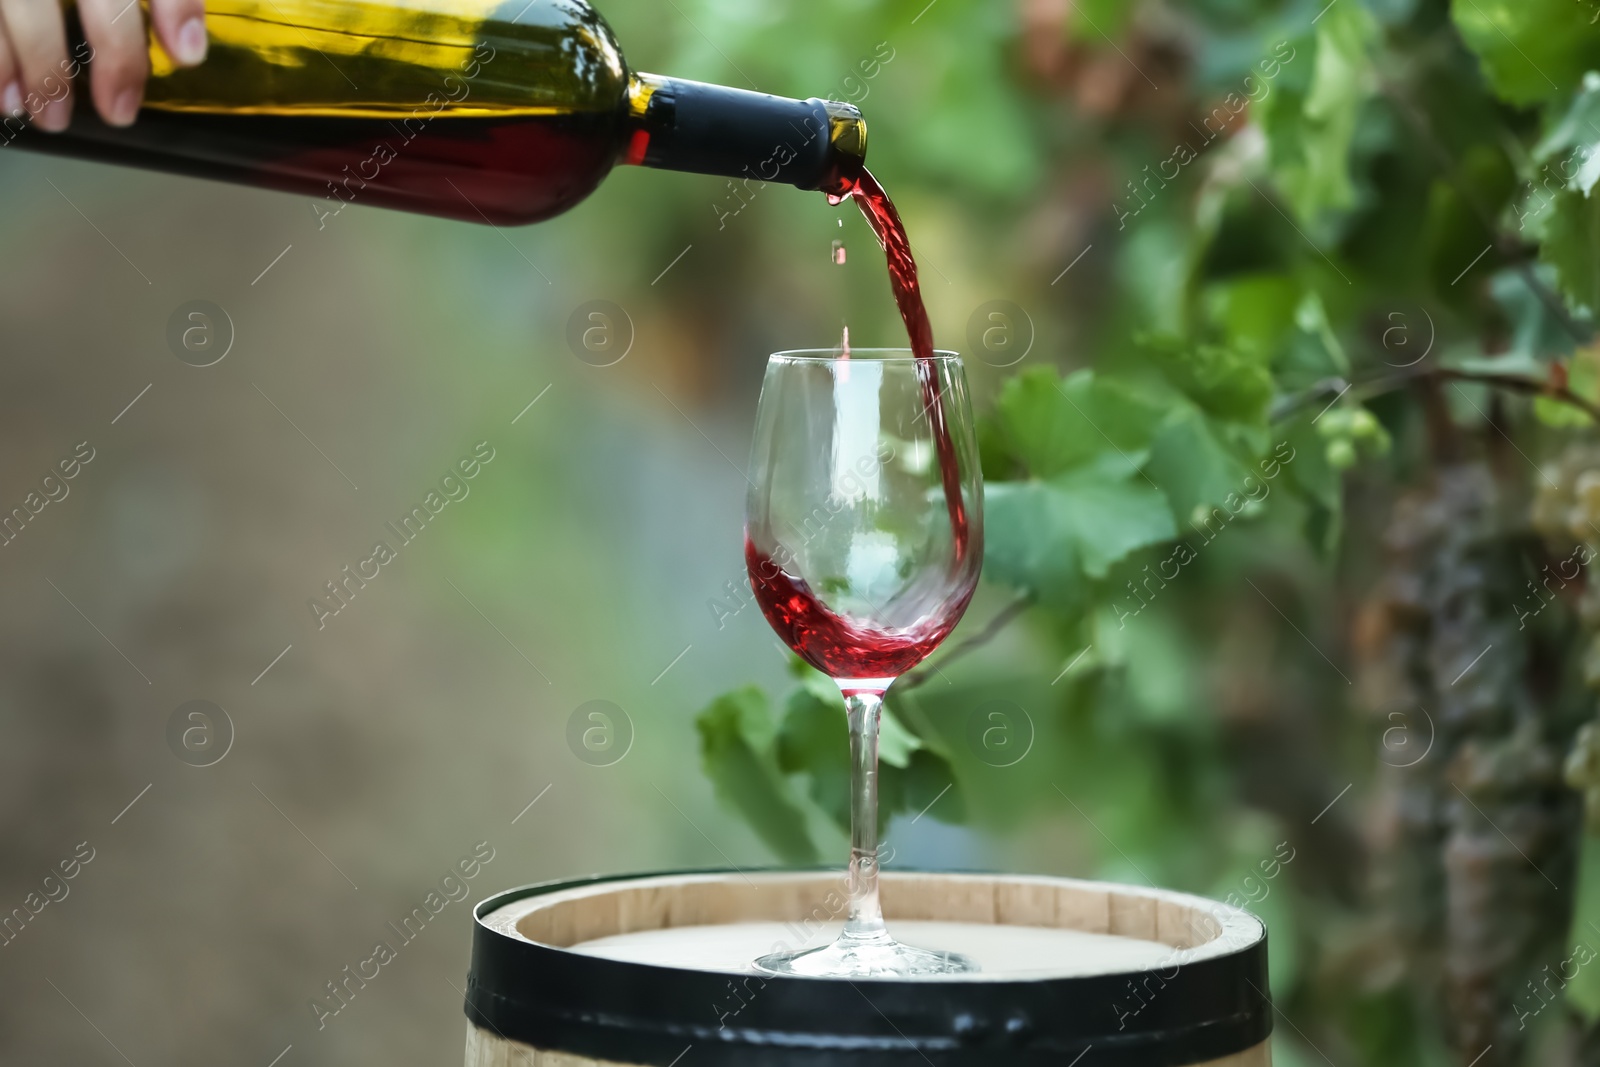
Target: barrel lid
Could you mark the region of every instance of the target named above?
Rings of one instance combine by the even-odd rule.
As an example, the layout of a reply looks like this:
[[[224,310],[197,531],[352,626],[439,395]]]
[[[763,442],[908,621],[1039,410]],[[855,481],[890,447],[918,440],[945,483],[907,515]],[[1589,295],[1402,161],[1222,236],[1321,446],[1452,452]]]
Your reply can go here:
[[[599,877],[526,886],[493,896],[475,907],[474,947],[464,1009],[473,1025],[511,1041],[614,1063],[688,1067],[836,1067],[843,1063],[944,1067],[987,1067],[1000,1062],[1021,1067],[1176,1067],[1207,1062],[1250,1049],[1268,1038],[1272,1028],[1264,925],[1241,909],[1162,890],[1030,876],[884,874],[886,894],[900,878],[936,878],[958,895],[998,884],[1015,893],[1064,890],[1105,893],[1138,906],[1180,908],[1208,917],[1208,937],[1194,946],[1174,950],[1166,966],[1141,972],[1026,979],[848,980],[759,976],[622,961],[563,948],[564,936],[529,937],[520,921],[526,916],[571,900],[606,901],[610,891],[695,886],[705,891],[735,877],[752,886],[837,877],[837,872],[685,872],[666,875]]]

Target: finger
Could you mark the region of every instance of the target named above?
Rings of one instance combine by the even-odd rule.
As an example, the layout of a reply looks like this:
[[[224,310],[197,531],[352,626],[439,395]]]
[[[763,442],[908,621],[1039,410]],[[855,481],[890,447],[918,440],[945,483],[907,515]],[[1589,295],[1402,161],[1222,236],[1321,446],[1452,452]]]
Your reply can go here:
[[[0,121],[25,113],[23,109],[23,96],[19,69],[16,63],[10,41],[4,30],[3,21],[0,21]]]
[[[183,66],[197,65],[204,60],[207,49],[207,37],[205,25],[204,0],[150,0],[151,18],[163,47],[176,63]]]
[[[59,0],[0,0],[0,13],[20,67],[23,101],[38,127],[49,132],[60,132],[69,124],[71,113],[71,82],[66,73],[68,69],[65,32]]]
[[[147,40],[138,0],[79,0],[79,10],[87,42],[93,50],[94,61],[90,66],[93,97],[97,111],[108,124],[121,127],[132,123],[137,114],[149,68]]]

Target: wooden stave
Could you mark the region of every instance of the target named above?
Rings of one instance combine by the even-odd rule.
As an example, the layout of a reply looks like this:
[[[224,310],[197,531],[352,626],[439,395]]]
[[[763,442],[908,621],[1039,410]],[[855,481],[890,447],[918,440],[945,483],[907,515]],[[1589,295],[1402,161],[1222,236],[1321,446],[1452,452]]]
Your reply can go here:
[[[468,1023],[464,1067],[646,1067],[641,1065],[591,1059],[566,1053],[538,1049],[528,1045],[506,1039]],[[1272,1067],[1270,1042],[1266,1041],[1250,1049],[1202,1064],[1183,1065],[1183,1067]],[[1074,1067],[1094,1067],[1092,1060],[1087,1059]],[[685,1062],[682,1067],[693,1067]]]
[[[960,983],[869,983],[878,1009],[898,1036],[868,1034],[810,1030],[815,1021],[861,1012],[859,1003],[826,1003],[831,991],[855,987],[806,979],[775,979],[787,992],[751,1000],[788,1025],[757,1017],[729,1032],[686,1022],[727,975],[599,960],[554,947],[630,930],[792,916],[769,913],[775,899],[791,911],[829,885],[843,890],[838,872],[787,872],[736,876],[726,871],[586,880],[515,889],[479,904],[466,1010],[481,1047],[540,1048],[547,1064],[665,1064],[693,1044],[699,1064],[747,1067],[833,1067],[839,1063],[974,1066],[1003,1059],[1017,1066],[1072,1063],[1081,1052],[1096,1048],[1084,1067],[1188,1067],[1193,1064],[1254,1065],[1271,1032],[1271,1007],[1266,995],[1266,936],[1259,921],[1238,910],[1183,894],[1038,876],[886,874],[885,903],[889,919],[926,918],[1070,927],[1178,943],[1211,940],[1194,951],[1214,958],[1185,960],[1169,984],[1180,988],[1153,1001],[1128,1033],[1112,1031],[1104,1015],[1119,981],[1146,979],[1149,973],[1065,979]],[[570,999],[573,986],[601,989],[637,1011],[605,1005],[616,1026],[600,1026],[589,1006]],[[1082,1033],[1062,1035],[1058,1016],[1075,1016],[1074,1000],[1096,1006],[1086,1017],[1100,1020]],[[564,971],[537,994],[499,995],[551,968]],[[484,918],[516,914],[513,902],[526,910],[514,933],[491,931]],[[985,1001],[976,1032],[948,1014]],[[960,999],[961,1003],[929,1014],[923,1001]],[[660,1013],[654,998],[675,998],[678,1008]],[[677,988],[685,982],[701,984],[692,996]],[[483,964],[501,956],[499,974]],[[645,982],[649,995],[624,987]],[[999,1022],[1022,1028],[999,1033]]]

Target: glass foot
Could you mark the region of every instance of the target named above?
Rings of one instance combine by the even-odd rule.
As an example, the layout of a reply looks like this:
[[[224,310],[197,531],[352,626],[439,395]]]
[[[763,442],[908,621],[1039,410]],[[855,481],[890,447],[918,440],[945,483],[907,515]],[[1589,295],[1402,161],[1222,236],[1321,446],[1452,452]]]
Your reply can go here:
[[[830,945],[799,952],[775,953],[756,960],[754,966],[759,973],[826,978],[913,978],[970,973],[976,973],[980,967],[971,959],[958,953],[934,951],[901,944],[886,936],[880,939],[867,940],[841,937]]]

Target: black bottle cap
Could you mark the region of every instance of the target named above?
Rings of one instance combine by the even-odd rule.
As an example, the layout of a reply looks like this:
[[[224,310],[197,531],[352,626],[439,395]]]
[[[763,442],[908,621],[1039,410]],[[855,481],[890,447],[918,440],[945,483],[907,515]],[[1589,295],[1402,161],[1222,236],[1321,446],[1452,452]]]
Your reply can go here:
[[[662,168],[760,181],[781,182],[809,190],[832,189],[841,177],[859,170],[865,161],[866,123],[854,105],[816,99],[796,100],[703,83],[636,74],[628,92],[633,134],[625,149],[627,162]]]

